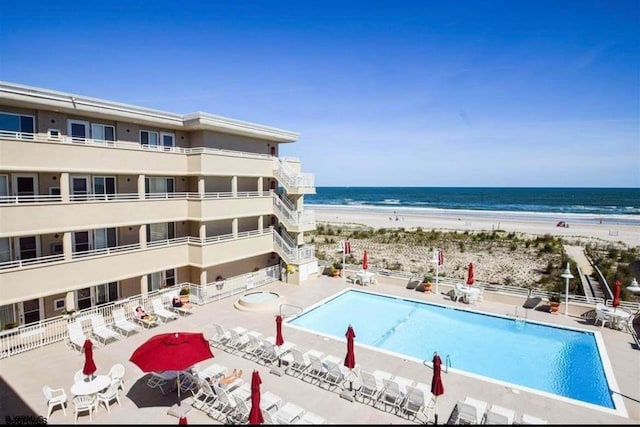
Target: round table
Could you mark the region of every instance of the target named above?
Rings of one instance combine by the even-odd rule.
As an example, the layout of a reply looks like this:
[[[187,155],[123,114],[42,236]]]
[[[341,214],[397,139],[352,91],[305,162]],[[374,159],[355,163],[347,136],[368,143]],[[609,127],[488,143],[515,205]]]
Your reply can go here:
[[[94,376],[92,380],[88,381],[83,380],[75,383],[71,386],[70,390],[73,395],[91,395],[97,393],[102,390],[106,388],[110,385],[111,381],[110,377],[106,375],[98,375]]]
[[[612,320],[612,324],[613,328],[618,329],[622,329],[622,323],[626,322],[627,320],[632,314],[620,309],[619,310],[612,308],[607,307],[600,310],[608,316],[610,316]]]

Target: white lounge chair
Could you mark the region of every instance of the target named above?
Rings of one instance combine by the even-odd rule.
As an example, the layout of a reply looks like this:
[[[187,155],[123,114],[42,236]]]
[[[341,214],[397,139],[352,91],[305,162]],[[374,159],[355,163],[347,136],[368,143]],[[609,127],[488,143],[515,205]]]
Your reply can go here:
[[[454,286],[453,292],[454,292],[452,299],[453,301],[457,302],[460,300],[464,300],[465,298],[465,293],[463,289],[464,285],[456,283]]]
[[[407,385],[406,388],[406,396],[403,403],[401,408],[408,418],[415,419],[424,411],[426,404],[425,393],[424,395],[423,389]]]
[[[68,338],[66,343],[69,348],[79,350],[77,351],[82,351],[87,336],[83,333],[81,325],[76,321],[67,323],[68,334]]]
[[[533,416],[526,413],[522,415],[520,424],[526,424],[537,425],[548,424],[548,421],[544,419]]]
[[[214,323],[213,326],[216,332],[209,338],[209,342],[211,346],[218,347],[224,347],[228,342],[231,338],[230,334],[222,325]]]
[[[487,412],[485,416],[484,424],[501,425],[508,425],[513,424],[515,416],[515,411],[498,405],[492,404]]]
[[[326,379],[327,369],[322,361],[326,358],[317,354],[309,354],[310,366],[308,370],[308,376],[311,383],[315,380],[318,380],[318,385],[321,385]]]
[[[308,352],[304,352],[298,348],[294,348],[289,351],[292,356],[292,360],[287,367],[287,372],[291,373],[292,376],[300,375],[301,377],[305,377],[307,369],[311,366],[311,362],[309,358]]]
[[[165,308],[161,297],[152,299],[152,310],[154,315],[161,319],[165,323],[171,320],[175,320],[179,318],[178,314],[169,310]]]
[[[383,379],[384,388],[379,396],[378,401],[384,405],[385,411],[388,405],[396,412],[399,411],[403,403],[404,397],[400,390],[400,386],[398,382],[393,379]]]
[[[154,326],[158,326],[157,316],[150,314],[151,317],[146,319],[142,319],[138,317],[137,318],[137,314],[136,310],[138,306],[143,307],[139,304],[136,304],[136,305],[132,307],[133,318],[135,322],[136,322],[140,325],[145,328],[150,328]]]
[[[294,424],[304,424],[308,425],[321,424],[328,424],[328,420],[325,418],[313,412],[309,411],[305,411],[301,418],[299,418]]]
[[[350,373],[349,369],[342,364],[336,363],[333,359],[329,358],[325,358],[324,363],[327,369],[325,377],[325,381],[329,388],[334,388],[347,381],[348,381],[348,376]]]
[[[457,402],[457,411],[458,413],[456,423],[457,424],[462,422],[472,424],[482,424],[487,407],[487,403],[470,397],[466,397],[465,400]]]
[[[193,401],[192,406],[197,409],[201,410],[206,413],[210,413],[213,409],[217,400],[217,396],[213,390],[211,385],[208,381],[203,378],[198,377],[197,380],[198,388],[192,389]]]
[[[126,319],[125,312],[123,308],[119,307],[113,309],[112,313],[114,320],[114,327],[120,331],[124,336],[128,337],[129,333],[134,332],[139,332],[141,329],[141,327],[135,323],[131,321]]]
[[[370,403],[375,404],[384,388],[383,379],[378,377],[374,376],[374,374],[367,371],[362,370],[360,373],[360,378],[362,383],[361,388],[357,390],[356,397],[361,396],[363,403],[367,398]]]
[[[276,423],[281,424],[294,424],[303,416],[305,412],[304,408],[290,402],[286,402],[283,406],[278,409],[273,415],[269,414],[268,418]],[[265,412],[269,413],[263,410],[263,417]]]
[[[232,353],[236,351],[242,351],[245,346],[249,343],[249,339],[246,334],[246,330],[242,333],[242,331],[236,328],[228,330],[230,337],[229,341],[226,344],[227,349],[229,349]]]
[[[94,336],[104,345],[110,340],[118,340],[122,337],[119,333],[114,330],[109,328],[106,324],[104,318],[101,314],[95,314],[91,317],[92,331]]]

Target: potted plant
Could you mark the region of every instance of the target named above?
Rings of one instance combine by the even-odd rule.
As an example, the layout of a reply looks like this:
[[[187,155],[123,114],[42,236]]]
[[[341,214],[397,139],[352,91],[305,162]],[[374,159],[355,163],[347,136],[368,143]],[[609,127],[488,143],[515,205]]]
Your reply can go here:
[[[554,293],[549,297],[550,311],[552,313],[557,313],[561,302],[561,298],[559,293]]]
[[[190,300],[190,294],[191,292],[189,286],[184,286],[180,289],[179,293],[181,302],[184,304],[184,303],[188,303]]]

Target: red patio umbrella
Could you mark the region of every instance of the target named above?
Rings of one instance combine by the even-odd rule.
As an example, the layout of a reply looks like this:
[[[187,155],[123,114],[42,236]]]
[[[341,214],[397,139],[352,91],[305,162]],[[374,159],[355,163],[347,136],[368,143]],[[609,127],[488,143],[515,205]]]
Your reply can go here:
[[[614,283],[614,289],[613,293],[614,295],[612,305],[615,308],[620,305],[620,299],[621,283],[620,281],[616,279]]]
[[[366,270],[368,269],[368,255],[366,250],[364,250],[363,257],[363,269]]]
[[[260,406],[260,400],[261,394],[260,390],[261,380],[258,370],[254,370],[252,375],[251,388],[251,399],[252,403],[251,410],[249,416],[249,424],[263,424],[264,420],[262,412]]]
[[[208,342],[202,333],[182,332],[172,332],[153,336],[137,348],[132,355],[129,360],[135,364],[144,372],[178,371],[181,372],[201,361],[214,357]],[[180,388],[178,383],[178,395],[180,392]]]
[[[84,375],[88,376],[92,376],[96,372],[97,368],[93,359],[93,345],[90,339],[86,339],[84,343],[83,348],[85,359],[84,366],[82,371]]]
[[[276,332],[275,345],[278,346],[279,350],[281,345],[284,344],[284,339],[282,333],[282,322],[283,320],[281,315],[277,315],[275,320],[276,322]],[[281,364],[281,360],[279,356],[278,357],[278,365],[280,368]],[[278,351],[278,356],[280,353],[280,351]]]
[[[356,364],[354,346],[354,339],[356,336],[354,331],[351,325],[349,325],[345,335],[347,339],[347,351],[344,362],[345,367],[349,368],[350,372],[350,391],[352,391],[352,371]]]
[[[468,275],[467,279],[466,284],[471,285],[475,284],[474,283],[474,268],[473,263],[469,263],[468,270]]]
[[[434,397],[435,401],[434,409],[435,417],[435,423],[436,425],[438,420],[437,409],[437,397],[444,393],[444,389],[441,377],[441,360],[440,356],[435,352],[432,360],[433,366],[433,376],[431,386],[431,391]]]

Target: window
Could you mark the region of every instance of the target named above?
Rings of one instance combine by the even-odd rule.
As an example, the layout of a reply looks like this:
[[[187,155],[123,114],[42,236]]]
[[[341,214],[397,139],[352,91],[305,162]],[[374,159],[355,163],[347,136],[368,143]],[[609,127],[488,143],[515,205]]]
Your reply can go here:
[[[115,127],[110,125],[97,124],[93,123],[92,125],[92,136],[94,140],[103,141],[115,141]]]
[[[63,252],[63,244],[58,242],[54,243],[51,243],[51,255],[55,255],[62,254]]]
[[[174,146],[174,142],[175,138],[174,134],[170,133],[161,133],[161,138],[162,146],[165,148],[169,148]]]
[[[40,303],[39,299],[35,299],[31,300],[25,301],[22,303],[24,319],[24,324],[29,324],[40,320]]]
[[[116,191],[115,188],[115,177],[95,176],[93,179],[93,192],[96,197],[103,196],[102,199],[112,199],[112,197],[108,197],[108,195],[114,195]]]
[[[95,249],[99,249],[115,247],[117,246],[117,235],[116,228],[106,228],[102,229],[98,229],[94,230],[94,243]]]
[[[91,249],[90,239],[90,235],[88,231],[83,231],[79,232],[73,232],[73,252],[85,252]]]
[[[28,133],[33,134],[35,131],[35,117],[33,116],[16,114],[0,112],[0,131],[4,131],[20,133]]]
[[[111,282],[105,284],[97,285],[95,289],[96,299],[96,304],[99,305],[118,300],[118,289],[117,282]]]
[[[50,129],[52,128],[48,129],[48,134],[49,138],[58,139],[59,139],[60,135],[60,130],[58,129]]]
[[[85,121],[73,120],[68,120],[68,135],[72,138],[72,142],[85,142],[86,139],[89,138],[89,122]]]
[[[65,303],[65,299],[63,298],[59,299],[57,299],[53,301],[54,311],[60,311],[64,309],[65,309],[66,304]]]
[[[151,146],[157,146],[159,141],[158,132],[142,130],[140,132],[140,142],[142,145]]]
[[[7,262],[11,261],[11,251],[10,238],[0,238],[0,263]]]

